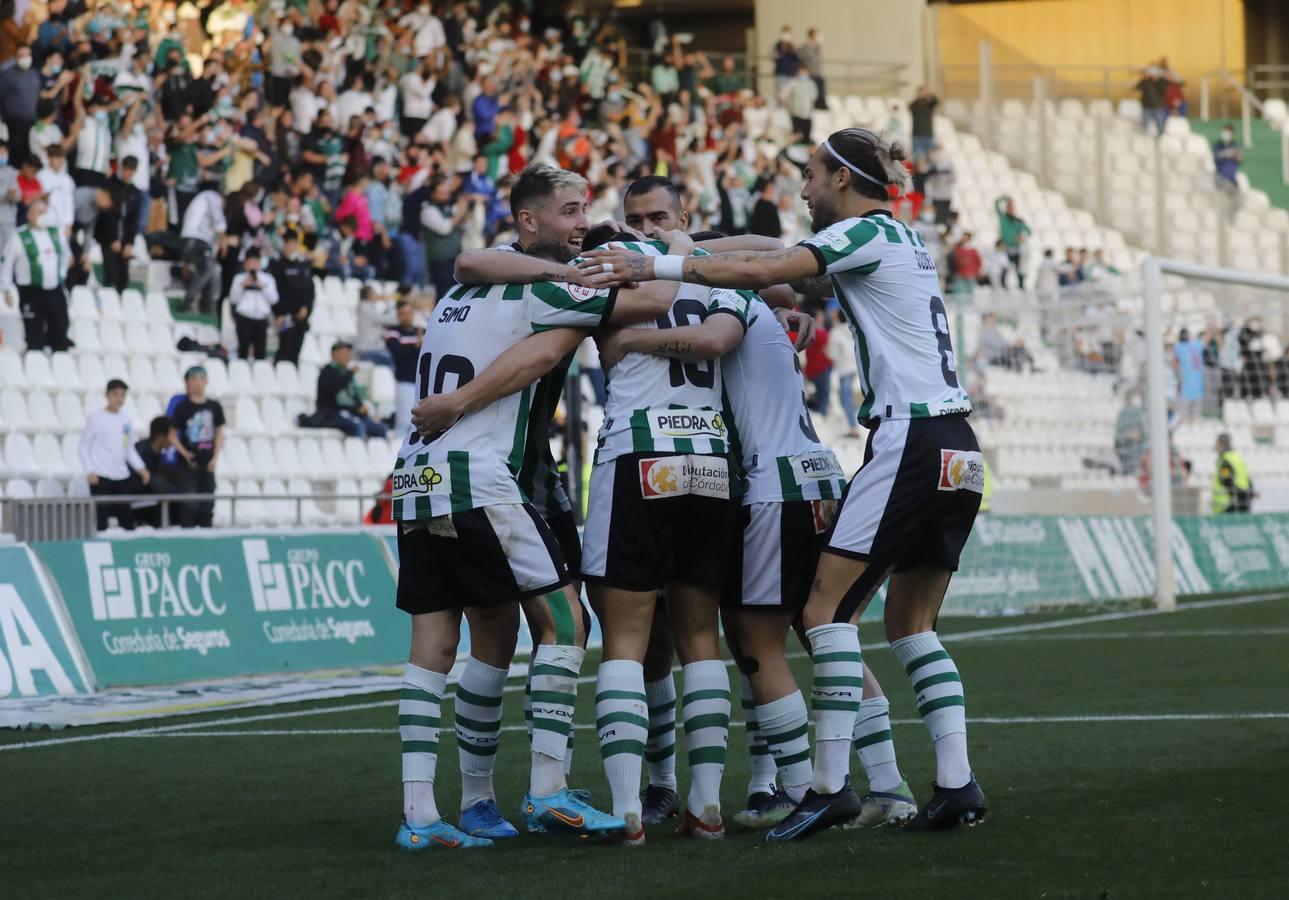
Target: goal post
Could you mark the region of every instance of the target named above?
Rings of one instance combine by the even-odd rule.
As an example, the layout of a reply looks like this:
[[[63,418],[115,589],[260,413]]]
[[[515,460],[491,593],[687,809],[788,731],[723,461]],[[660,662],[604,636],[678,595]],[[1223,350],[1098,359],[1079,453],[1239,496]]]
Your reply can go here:
[[[1172,276],[1234,287],[1289,292],[1289,277],[1251,271],[1208,266],[1178,260],[1151,256],[1142,263],[1143,326],[1146,354],[1147,419],[1150,469],[1154,473],[1169,473],[1173,464],[1169,416],[1168,363],[1165,352],[1166,334],[1164,304],[1167,277]],[[1174,554],[1173,492],[1159,487],[1169,483],[1168,478],[1155,477],[1150,494],[1150,501],[1155,569],[1155,605],[1162,610],[1174,610],[1176,606],[1176,578]]]

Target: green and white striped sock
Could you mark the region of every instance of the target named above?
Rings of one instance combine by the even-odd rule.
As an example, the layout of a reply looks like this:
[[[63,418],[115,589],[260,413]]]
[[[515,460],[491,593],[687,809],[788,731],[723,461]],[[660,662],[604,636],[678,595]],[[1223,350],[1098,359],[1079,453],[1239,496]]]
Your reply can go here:
[[[461,777],[461,809],[465,810],[483,800],[495,800],[493,777],[501,731],[502,699],[507,670],[490,666],[470,656],[454,694],[454,722],[459,754]]]
[[[853,732],[853,742],[868,781],[870,791],[891,792],[904,781],[897,764],[889,717],[889,701],[884,695],[861,700],[860,710]]]
[[[644,749],[649,729],[648,711],[642,663],[629,660],[609,660],[601,663],[597,675],[596,726],[605,773],[611,789],[614,816],[622,817],[629,813],[641,814],[639,794]]]
[[[656,786],[665,787],[674,791],[677,787],[675,749],[676,703],[676,690],[673,676],[669,673],[661,680],[645,683],[649,724],[648,737],[645,747],[645,759],[648,771],[648,784]]]
[[[749,675],[742,674],[740,679],[741,683],[741,705],[745,726],[746,738],[750,759],[750,774],[747,792],[749,797],[759,793],[775,793],[777,771],[775,761],[759,727],[757,709]]]
[[[785,792],[795,802],[799,802],[811,785],[812,775],[808,729],[808,715],[804,698],[799,690],[791,694],[756,708],[759,729],[776,765],[779,778]]]
[[[818,793],[831,794],[843,789],[849,774],[850,744],[862,694],[863,672],[857,626],[840,623],[817,626],[807,631],[806,635],[811,644],[813,669],[811,710],[815,733],[814,788]]]
[[[401,742],[404,795],[404,817],[409,826],[428,827],[440,818],[434,798],[434,786],[441,721],[441,703],[446,684],[446,675],[407,663],[399,701],[399,730]]]
[[[532,762],[530,793],[537,797],[548,796],[566,787],[564,760],[568,750],[572,729],[578,677],[585,653],[581,647],[561,645],[539,645],[534,652],[532,671]]]
[[[891,647],[905,668],[914,689],[919,712],[933,740],[937,763],[936,783],[945,789],[964,786],[972,776],[967,752],[964,690],[957,667],[934,632],[922,632],[892,642]]]
[[[532,705],[531,696],[533,672],[533,667],[535,663],[535,655],[536,647],[530,658],[525,680],[523,704],[524,717],[527,736],[531,745],[533,735],[532,720]]]
[[[731,702],[728,673],[723,660],[705,660],[682,666],[683,689],[682,712],[691,782],[688,804],[689,811],[700,817],[707,806],[720,805],[720,788],[726,759]]]

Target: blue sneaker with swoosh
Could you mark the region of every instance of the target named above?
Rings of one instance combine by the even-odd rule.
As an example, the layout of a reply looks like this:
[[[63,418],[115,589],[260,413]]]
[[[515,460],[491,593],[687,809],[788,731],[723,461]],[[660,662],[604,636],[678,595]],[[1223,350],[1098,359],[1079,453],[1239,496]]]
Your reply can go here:
[[[493,842],[489,839],[473,837],[441,819],[430,825],[423,827],[415,827],[403,822],[396,837],[396,846],[402,850],[416,852],[445,849],[462,849],[492,846]]]
[[[504,819],[494,800],[486,799],[477,802],[461,813],[460,820],[460,829],[472,836],[494,840],[510,838],[518,836],[518,832],[513,825]]]
[[[624,830],[627,824],[624,820],[597,810],[588,803],[584,792],[565,789],[546,797],[534,797],[526,794],[521,805],[521,817],[529,833],[558,832],[591,835],[604,834]]]
[[[839,791],[832,794],[819,794],[812,789],[807,791],[800,802],[778,825],[766,832],[765,842],[785,842],[804,839],[831,827],[847,823],[859,816],[862,806],[860,799],[848,783]]]

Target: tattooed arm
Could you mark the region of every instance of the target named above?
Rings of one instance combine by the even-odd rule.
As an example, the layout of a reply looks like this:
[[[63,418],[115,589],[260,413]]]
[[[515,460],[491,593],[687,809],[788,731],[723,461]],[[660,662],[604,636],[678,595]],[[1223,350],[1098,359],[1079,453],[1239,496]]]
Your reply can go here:
[[[566,282],[589,287],[588,278],[574,266],[556,263],[520,252],[510,252],[503,250],[485,249],[463,251],[456,259],[454,273],[456,279],[463,284],[525,284],[541,281]]]
[[[683,261],[682,278],[684,282],[715,287],[743,288],[757,290],[773,285],[792,282],[802,278],[818,276],[820,269],[816,256],[803,245],[772,252],[728,252],[705,256],[689,256]],[[599,287],[619,283],[655,280],[654,257],[613,250],[594,250],[588,252],[582,266],[589,271],[594,267],[609,264],[611,269],[591,275],[591,281]]]
[[[834,289],[830,277],[826,275],[820,275],[795,280],[791,284],[791,288],[796,292],[810,297],[823,298],[834,296]]]
[[[665,329],[629,329],[607,330],[596,337],[602,368],[607,371],[628,353],[640,353],[676,359],[688,362],[718,358],[731,350],[742,341],[745,331],[737,316],[713,313],[702,324]]]

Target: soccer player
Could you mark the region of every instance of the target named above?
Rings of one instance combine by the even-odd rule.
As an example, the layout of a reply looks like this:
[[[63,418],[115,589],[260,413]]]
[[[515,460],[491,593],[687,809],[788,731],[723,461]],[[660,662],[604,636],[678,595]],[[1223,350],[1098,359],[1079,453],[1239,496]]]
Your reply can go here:
[[[412,615],[412,645],[400,700],[399,719],[403,745],[404,821],[395,843],[408,850],[487,846],[492,840],[471,835],[442,821],[433,797],[442,698],[447,674],[454,660],[462,608],[472,608],[474,641],[514,645],[519,602],[536,625],[535,677],[541,677],[541,706],[535,704],[530,786],[521,809],[529,831],[559,829],[598,834],[623,829],[624,821],[593,809],[579,793],[567,790],[564,763],[585,639],[583,622],[566,563],[549,528],[524,496],[515,478],[527,441],[526,419],[533,404],[529,387],[460,420],[444,432],[424,439],[418,432],[407,436],[396,460],[393,493],[394,518],[400,522],[398,607]],[[610,321],[626,323],[650,318],[669,307],[674,288],[627,291],[581,289],[576,296],[566,287],[543,281],[532,285],[455,286],[440,303],[427,329],[417,369],[419,393],[426,395],[468,383],[525,334],[548,329],[597,327]]]
[[[706,285],[755,289],[817,275],[830,275],[855,337],[865,403],[860,411],[870,429],[865,464],[851,481],[824,548],[802,619],[813,655],[812,714],[816,740],[812,786],[792,814],[766,834],[769,841],[796,840],[857,817],[862,803],[849,785],[849,751],[862,696],[863,668],[855,620],[878,586],[893,572],[884,610],[887,636],[910,678],[934,745],[937,765],[934,795],[907,827],[925,829],[980,822],[988,806],[968,764],[963,687],[957,668],[934,632],[936,617],[980,505],[984,464],[967,418],[972,406],[957,377],[945,310],[933,261],[916,234],[885,210],[889,187],[904,187],[903,149],[864,129],[843,129],[819,146],[807,166],[802,196],[810,207],[815,236],[791,248],[769,253],[731,252],[702,257],[651,257],[610,249],[588,254],[585,265],[602,284],[658,278]]]
[[[604,653],[597,677],[597,730],[615,813],[627,822],[623,843],[636,846],[644,841],[639,784],[649,726],[643,662],[654,618],[657,590],[664,587],[684,684],[680,702],[692,782],[679,834],[708,839],[724,837],[719,790],[725,762],[730,706],[728,675],[719,651],[718,609],[734,521],[727,453],[729,432],[721,413],[720,362],[689,362],[635,354],[618,363],[608,385],[608,398],[590,479],[588,512],[584,530],[583,576],[604,633]],[[742,340],[747,324],[747,300],[736,293],[683,285],[667,314],[634,328],[662,332],[711,319],[725,350]],[[649,243],[618,243],[632,253],[659,253]]]
[[[559,328],[541,332],[523,341],[525,356],[517,358],[510,352],[486,373],[461,390],[431,394],[419,402],[411,418],[424,435],[448,428],[463,416],[530,385],[527,437],[515,474],[521,490],[549,526],[572,573],[572,588],[583,625],[583,647],[591,616],[580,601],[581,546],[571,504],[550,450],[549,429],[577,346],[589,332],[583,329]],[[522,171],[511,188],[510,203],[520,239],[501,249],[519,252],[501,254],[495,250],[464,251],[457,259],[456,274],[460,284],[512,283],[523,284],[546,280],[577,282],[585,280],[575,267],[554,263],[576,257],[589,224],[586,216],[588,185],[580,175],[548,166],[534,165]],[[472,628],[472,648],[456,694],[456,728],[462,773],[461,828],[469,834],[496,839],[518,834],[496,807],[493,779],[501,729],[501,705],[508,669],[515,652],[515,641],[491,642],[468,609],[466,617]],[[525,689],[525,717],[531,739],[534,654],[531,659]],[[573,734],[570,728],[565,770],[571,770]],[[535,644],[540,641],[539,623],[528,619]],[[533,249],[546,247],[546,253],[532,256]]]

